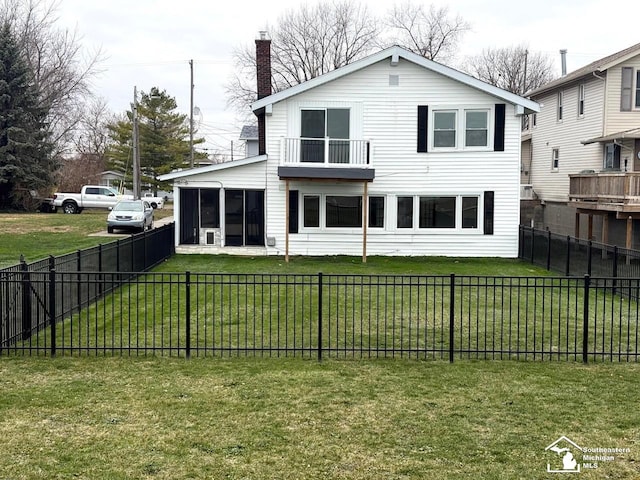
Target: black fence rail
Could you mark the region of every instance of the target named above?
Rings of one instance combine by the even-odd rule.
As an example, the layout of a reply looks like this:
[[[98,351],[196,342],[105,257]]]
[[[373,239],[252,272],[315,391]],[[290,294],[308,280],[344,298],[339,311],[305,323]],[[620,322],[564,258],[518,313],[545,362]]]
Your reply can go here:
[[[552,271],[558,272],[567,276],[582,275],[605,276],[627,278],[640,278],[640,251],[627,249],[563,235],[555,234],[545,230],[539,230],[524,226],[520,226],[519,242],[519,258]]]
[[[32,302],[40,320],[28,336],[19,336],[23,325],[6,322],[17,315],[4,315],[0,328],[0,355],[76,355],[258,356],[262,357],[283,356],[350,358],[389,357],[424,359],[514,359],[538,361],[638,361],[639,309],[636,300],[640,279],[577,277],[515,277],[363,275],[250,275],[136,272],[123,284],[123,272],[103,272],[99,274],[51,271],[31,273],[30,281],[40,296]],[[4,278],[5,288],[19,288],[22,280],[18,275]],[[87,285],[82,289],[81,308],[76,308],[79,284]],[[92,292],[105,292],[94,301]]]
[[[0,270],[0,346],[4,347],[25,341],[51,323],[51,314],[56,323],[92,305],[99,299],[121,285],[130,281],[142,272],[148,270],[174,254],[174,223],[153,230],[69,254],[45,259],[28,264],[23,261],[18,265]],[[55,288],[51,290],[52,281],[48,278],[53,270],[63,282],[52,282]],[[107,275],[102,272],[118,271],[117,275]]]

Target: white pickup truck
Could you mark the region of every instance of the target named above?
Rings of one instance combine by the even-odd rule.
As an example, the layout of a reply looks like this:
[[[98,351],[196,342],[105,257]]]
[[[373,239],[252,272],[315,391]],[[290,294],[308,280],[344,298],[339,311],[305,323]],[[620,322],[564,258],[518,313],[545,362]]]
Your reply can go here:
[[[115,189],[110,187],[94,185],[83,186],[80,193],[55,193],[53,199],[53,205],[58,208],[62,208],[63,212],[70,214],[79,213],[85,208],[108,208],[112,207],[119,201],[123,199],[133,199],[132,195],[122,195]]]
[[[154,209],[159,208],[157,209],[162,209],[164,205],[164,198],[155,196],[151,193],[145,193],[142,199],[148,202]]]

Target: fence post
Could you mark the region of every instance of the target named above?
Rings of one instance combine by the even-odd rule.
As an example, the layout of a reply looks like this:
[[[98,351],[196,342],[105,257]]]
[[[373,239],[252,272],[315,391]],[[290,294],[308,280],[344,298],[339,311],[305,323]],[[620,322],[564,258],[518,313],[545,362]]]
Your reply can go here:
[[[567,239],[567,244],[566,259],[565,272],[565,276],[569,276],[570,274],[570,265],[571,245],[571,238],[568,234]]]
[[[191,284],[190,271],[186,271],[186,307],[185,305],[186,312],[186,357],[188,360],[191,356]]]
[[[323,326],[322,322],[323,318],[323,275],[321,271],[318,274],[318,344],[317,351],[318,361],[322,361],[322,344],[323,338],[322,336]]]
[[[22,254],[20,260],[20,266],[22,273],[21,283],[22,291],[22,297],[21,301],[22,311],[22,340],[30,339],[31,333],[32,312],[31,305],[31,288],[30,275],[28,270],[28,266]]]
[[[455,274],[451,273],[450,276],[450,300],[449,313],[449,359],[450,363],[454,363],[454,326],[455,304]]]
[[[546,268],[549,272],[551,264],[551,231],[547,229],[547,240],[548,244],[547,253]]]
[[[54,267],[52,266],[49,273],[49,321],[51,336],[51,356],[54,357],[56,356],[56,347],[57,349],[56,340],[56,272]],[[53,257],[50,258],[53,260]]]
[[[613,260],[613,270],[612,275],[613,279],[612,286],[612,294],[615,295],[617,290],[617,279],[616,281],[618,274],[618,249],[617,245],[614,245]]]
[[[530,260],[533,265],[534,263],[534,252],[535,236],[535,232],[533,228],[531,230],[531,243]]]
[[[588,363],[588,331],[589,321],[588,323],[589,315],[589,302],[590,280],[590,275],[586,274],[584,277],[584,289],[583,296],[584,294],[583,304],[583,363]]]
[[[587,274],[590,275],[592,274],[592,240],[588,240],[588,257]]]

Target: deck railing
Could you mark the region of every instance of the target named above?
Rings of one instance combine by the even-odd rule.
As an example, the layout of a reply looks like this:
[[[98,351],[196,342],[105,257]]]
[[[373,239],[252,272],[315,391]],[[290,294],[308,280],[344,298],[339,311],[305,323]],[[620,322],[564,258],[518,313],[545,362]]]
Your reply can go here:
[[[631,204],[636,204],[640,205],[640,172],[601,172],[597,173],[586,173],[569,175],[570,179],[569,199],[575,201],[584,201],[604,203]]]
[[[370,150],[370,144],[368,140],[341,139],[329,138],[302,138],[283,138],[281,148],[281,164],[286,166],[335,167],[358,167],[367,168],[371,165]]]

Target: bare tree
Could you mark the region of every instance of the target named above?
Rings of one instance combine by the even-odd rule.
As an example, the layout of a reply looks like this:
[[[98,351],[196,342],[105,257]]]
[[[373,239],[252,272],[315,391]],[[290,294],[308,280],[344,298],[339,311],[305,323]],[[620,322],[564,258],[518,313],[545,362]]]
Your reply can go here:
[[[100,184],[101,174],[105,168],[105,164],[104,159],[92,154],[78,154],[61,160],[61,168],[57,171],[57,181],[58,191],[73,192],[79,192],[83,185],[91,185]]]
[[[429,59],[445,63],[452,61],[458,49],[458,44],[465,32],[471,28],[459,15],[451,16],[447,7],[438,8],[433,5],[427,6],[409,1],[400,5],[396,5],[389,11],[385,22],[390,29],[390,35],[386,43],[401,46],[413,52]]]
[[[477,78],[498,87],[519,95],[522,95],[547,83],[554,78],[554,68],[553,61],[549,55],[538,52],[529,52],[526,45],[518,45],[504,48],[490,48],[483,50],[481,54],[468,58],[465,64],[464,69]]]
[[[83,101],[90,95],[90,80],[97,72],[97,68],[102,56],[100,50],[88,53],[82,48],[81,39],[76,32],[56,27],[58,0],[0,0],[0,19],[8,22],[22,48],[26,60],[33,75],[33,81],[39,95],[40,106],[48,111],[48,122],[52,140],[57,146],[57,153],[61,153],[69,147],[74,129],[80,121]]]
[[[108,110],[106,100],[102,98],[90,98],[81,111],[81,115],[76,130],[76,134],[73,140],[75,151],[81,154],[92,155],[104,159],[110,140],[108,125],[116,121],[115,115]]]
[[[296,11],[290,10],[280,17],[276,26],[269,31],[272,41],[272,87],[274,92],[293,86],[348,64],[367,55],[376,47],[375,40],[379,33],[376,20],[369,12],[366,6],[356,2],[343,0],[330,3],[319,3],[314,6],[304,4]],[[246,113],[248,104],[256,99],[255,75],[256,69],[254,45],[241,47],[235,51],[236,74],[226,87],[229,104]]]

